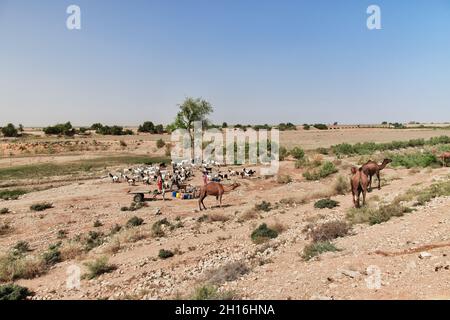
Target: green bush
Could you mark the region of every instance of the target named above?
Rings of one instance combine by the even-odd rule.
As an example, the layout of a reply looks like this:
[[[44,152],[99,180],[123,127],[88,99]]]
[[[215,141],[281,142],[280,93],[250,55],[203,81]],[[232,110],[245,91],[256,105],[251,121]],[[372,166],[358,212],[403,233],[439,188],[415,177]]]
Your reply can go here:
[[[403,206],[397,203],[390,203],[392,204],[382,205],[378,208],[363,207],[361,208],[351,208],[347,214],[347,218],[352,224],[367,223],[370,225],[380,224],[389,220],[393,217],[399,217],[403,215],[412,211],[411,209]]]
[[[54,207],[53,206],[51,203],[47,202],[42,202],[44,203],[36,203],[30,206],[30,209],[33,211],[43,211]]]
[[[8,214],[9,213],[9,209],[7,208],[1,208],[0,211],[0,215]]]
[[[30,248],[29,243],[26,241],[20,241],[15,244],[17,245],[14,245],[13,250],[21,254],[23,254],[27,252],[31,251]]]
[[[173,226],[167,219],[167,217],[156,222],[152,225],[152,233],[151,231],[152,237],[158,238],[163,237],[164,237],[165,234],[162,228],[163,225],[173,228]],[[206,216],[205,220],[200,221],[200,217],[197,221],[202,222],[207,220],[209,218],[206,215],[202,217],[204,217]]]
[[[88,279],[93,279],[99,276],[99,275],[111,272],[117,269],[116,265],[109,264],[108,259],[107,257],[103,257],[95,260],[94,261],[85,263],[85,265],[88,269],[88,272],[83,276]]]
[[[319,180],[337,172],[338,172],[338,170],[332,162],[327,161],[318,168],[310,169],[302,174],[306,178],[304,179],[312,181],[315,180]]]
[[[235,292],[231,291],[219,292],[217,287],[211,284],[206,284],[195,289],[195,291],[191,298],[193,300],[232,300],[236,299],[236,295]]]
[[[257,204],[255,204],[255,210],[257,211],[261,211],[268,212],[272,210],[271,204],[270,202],[262,201],[261,203]]]
[[[324,124],[315,124],[313,125],[316,129],[321,130],[328,130],[328,126]]]
[[[13,300],[25,300],[27,297],[32,295],[32,291],[31,293],[28,288],[24,287],[14,284],[8,284],[4,285],[0,285],[0,300],[4,300],[2,301],[8,300],[12,301]]]
[[[285,159],[289,154],[289,153],[286,147],[282,146],[279,149],[279,159],[280,161],[284,161]]]
[[[269,228],[267,226],[264,222],[256,229],[252,232],[251,237],[251,238],[254,243],[261,243],[273,238],[275,238],[279,235],[276,231]]]
[[[71,123],[69,122],[68,122],[64,124],[58,124],[54,126],[50,126],[43,129],[44,133],[48,135],[65,135],[70,136],[75,134],[76,132]]]
[[[104,240],[104,234],[100,232],[93,231],[89,231],[88,235],[83,239],[83,243],[85,247],[85,250],[89,251],[103,244]]]
[[[6,126],[1,128],[1,130],[2,134],[6,137],[17,137],[19,134],[17,128],[12,124],[10,123]]]
[[[295,147],[290,151],[290,155],[292,155],[292,157],[298,160],[303,159],[305,157],[305,153],[303,149],[299,147]]]
[[[12,190],[0,190],[0,199],[5,200],[17,200],[19,196],[23,195],[29,192],[25,191],[27,190],[19,189],[14,189]]]
[[[43,260],[47,266],[51,266],[56,264],[62,261],[61,254],[60,249],[59,251],[60,245],[61,244],[57,244],[53,245],[50,245],[48,250],[42,254],[44,255],[42,256]]]
[[[338,250],[335,245],[330,242],[326,241],[324,242],[315,242],[306,246],[303,251],[302,258],[307,261],[313,258],[314,257],[319,255],[325,252],[334,252],[338,251]]]
[[[136,216],[135,216],[131,218],[130,218],[126,224],[127,228],[139,226],[143,224],[144,220],[143,219]]]
[[[156,144],[158,149],[160,149],[164,147],[165,146],[165,142],[161,139],[160,139],[158,140],[157,140]]]
[[[174,253],[173,252],[169,250],[161,249],[158,254],[158,257],[162,259],[167,259],[174,256]]]
[[[319,199],[314,205],[315,208],[322,209],[326,208],[331,209],[335,208],[335,207],[339,206],[339,202],[331,199]]]
[[[424,168],[432,166],[440,166],[440,162],[434,154],[428,152],[426,153],[421,153],[417,153],[400,155],[392,155],[392,160],[393,160],[391,165],[394,167],[398,167],[400,166],[405,167],[409,169],[419,167]]]

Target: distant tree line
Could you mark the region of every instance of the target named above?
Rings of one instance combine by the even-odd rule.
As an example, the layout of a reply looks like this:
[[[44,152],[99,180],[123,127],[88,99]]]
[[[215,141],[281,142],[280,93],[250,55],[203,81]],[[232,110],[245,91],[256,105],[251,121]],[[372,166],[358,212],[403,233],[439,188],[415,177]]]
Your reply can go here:
[[[112,126],[104,125],[100,123],[94,123],[90,128],[91,130],[95,130],[96,133],[102,135],[113,135],[117,136],[128,135],[133,135],[134,133],[133,131],[129,129],[125,129],[121,126],[114,125]]]
[[[152,122],[151,121],[147,121],[138,127],[138,132],[143,133],[160,134],[164,133],[164,126],[161,124],[156,125]]]

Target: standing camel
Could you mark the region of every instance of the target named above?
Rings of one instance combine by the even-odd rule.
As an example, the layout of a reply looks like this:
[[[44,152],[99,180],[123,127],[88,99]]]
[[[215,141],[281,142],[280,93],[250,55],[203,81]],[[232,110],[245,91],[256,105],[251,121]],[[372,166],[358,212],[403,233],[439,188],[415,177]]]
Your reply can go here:
[[[200,191],[199,206],[200,212],[202,209],[201,205],[204,205],[203,206],[206,211],[206,207],[203,202],[203,201],[208,195],[211,196],[215,196],[217,201],[218,199],[219,201],[219,207],[221,207],[222,203],[222,197],[225,192],[228,192],[233,190],[240,186],[240,184],[238,183],[234,183],[228,186],[225,186],[217,182],[210,182],[203,186],[202,186]]]
[[[381,165],[375,162],[370,160],[365,164],[362,167],[363,172],[369,177],[369,190],[372,190],[372,178],[375,174],[376,175],[378,180],[378,188],[380,191],[381,187],[380,171],[382,171],[387,165],[393,161],[390,159],[384,159]]]
[[[356,167],[352,167],[351,171],[353,175],[350,180],[351,188],[353,196],[353,202],[356,208],[360,208],[360,198],[361,192],[363,195],[363,206],[365,205],[366,201],[366,197],[368,186],[368,176],[363,172],[362,168],[358,169]]]
[[[444,152],[440,157],[442,161],[443,167],[445,167],[443,166],[447,167],[447,161],[450,160],[450,152]]]

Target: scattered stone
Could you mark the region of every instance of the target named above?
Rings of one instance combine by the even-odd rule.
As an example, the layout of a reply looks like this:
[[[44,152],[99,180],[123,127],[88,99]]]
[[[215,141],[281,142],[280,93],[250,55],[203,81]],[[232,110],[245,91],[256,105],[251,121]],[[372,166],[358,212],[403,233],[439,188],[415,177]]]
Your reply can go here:
[[[426,252],[422,252],[419,254],[419,258],[421,259],[425,259],[433,257],[432,256],[430,253]]]

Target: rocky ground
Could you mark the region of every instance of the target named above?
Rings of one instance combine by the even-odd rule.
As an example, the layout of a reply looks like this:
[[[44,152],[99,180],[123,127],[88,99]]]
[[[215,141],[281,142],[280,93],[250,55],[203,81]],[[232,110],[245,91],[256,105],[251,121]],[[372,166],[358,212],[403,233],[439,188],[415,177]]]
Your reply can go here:
[[[15,201],[0,201],[0,207],[8,207],[11,212],[0,217],[2,223],[8,223],[12,229],[8,234],[0,236],[0,249],[3,253],[20,241],[28,241],[33,251],[29,255],[39,255],[51,244],[60,241],[69,258],[53,266],[44,274],[33,279],[16,281],[36,292],[33,299],[166,299],[191,297],[196,288],[213,281],[220,291],[241,299],[430,299],[450,297],[450,217],[448,213],[450,198],[445,197],[437,198],[412,212],[377,225],[360,224],[353,226],[350,234],[333,242],[340,251],[324,253],[306,262],[302,257],[303,248],[311,241],[304,232],[306,225],[345,219],[352,202],[350,194],[333,196],[341,205],[333,209],[315,209],[312,201],[302,204],[281,204],[280,200],[292,197],[309,197],[329,189],[337,175],[315,182],[306,182],[291,161],[284,161],[280,171],[294,178],[290,184],[278,184],[276,178],[235,179],[242,184],[238,189],[224,196],[224,208],[215,207],[216,199],[207,197],[207,206],[215,206],[204,212],[199,212],[197,201],[173,199],[164,202],[160,200],[147,202],[147,206],[133,212],[121,211],[122,207],[129,206],[132,198],[127,192],[131,188],[123,183],[114,185],[107,178],[75,182],[24,195]],[[383,171],[384,185],[381,191],[375,190],[367,196],[371,202],[390,201],[413,186],[424,187],[438,180],[448,179],[448,168],[430,170],[426,169],[412,173],[405,169]],[[103,244],[86,253],[76,252],[72,256],[67,254],[71,245],[77,245],[76,240],[92,231],[110,234],[110,229],[117,224],[124,226],[133,215],[144,219],[144,225],[132,228],[124,228],[116,234],[106,237]],[[116,269],[91,280],[82,279],[79,289],[68,289],[67,284],[78,267],[83,275],[87,268],[85,263],[106,255]],[[282,231],[277,238],[261,244],[253,244],[249,234],[263,222],[280,226]],[[152,232],[152,224],[166,217],[173,227],[161,226],[165,236],[156,237]],[[30,212],[30,204],[51,200],[53,208],[40,212]],[[272,210],[251,215],[254,206],[264,200],[272,204]],[[176,255],[167,259],[158,258],[160,249],[172,250]],[[390,256],[379,254],[377,250],[387,253],[399,253],[410,248],[418,248],[415,252]],[[348,177],[348,165],[344,163],[339,174]],[[444,244],[439,248],[419,248],[431,244]],[[66,239],[58,239],[60,229],[67,233]],[[202,214],[206,214],[210,217],[199,223]],[[198,174],[193,184],[201,184]],[[93,227],[96,220],[101,222],[101,226]]]

